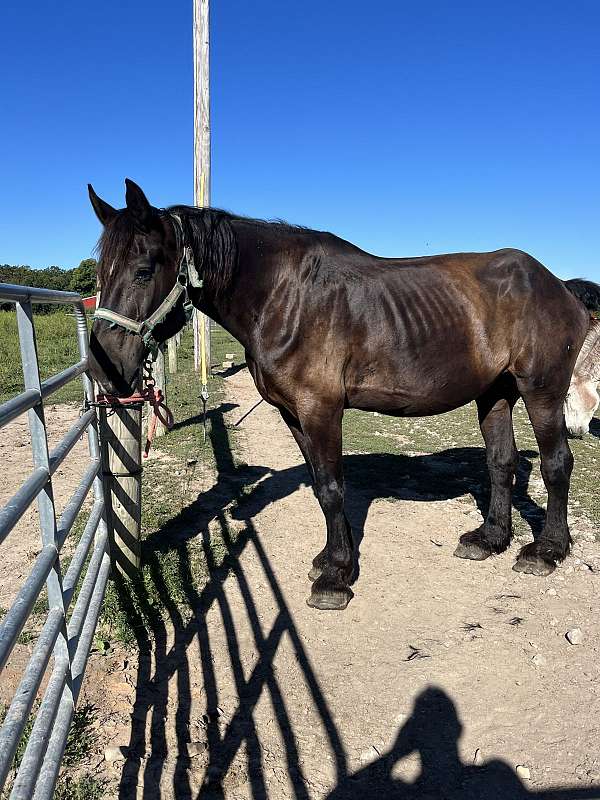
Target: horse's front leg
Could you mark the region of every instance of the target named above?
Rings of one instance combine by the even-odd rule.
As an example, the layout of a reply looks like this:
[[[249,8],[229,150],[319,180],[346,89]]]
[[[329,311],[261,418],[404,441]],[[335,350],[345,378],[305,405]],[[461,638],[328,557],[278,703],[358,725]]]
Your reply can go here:
[[[307,602],[310,606],[325,610],[344,610],[353,594],[349,586],[354,572],[354,553],[352,533],[344,512],[344,487],[342,463],[342,439],[341,432],[342,406],[323,405],[312,409],[299,420],[282,411],[282,416],[290,428],[307,462],[313,482],[313,488],[326,520],[327,540],[325,548],[314,559],[310,576],[314,581],[311,594]]]

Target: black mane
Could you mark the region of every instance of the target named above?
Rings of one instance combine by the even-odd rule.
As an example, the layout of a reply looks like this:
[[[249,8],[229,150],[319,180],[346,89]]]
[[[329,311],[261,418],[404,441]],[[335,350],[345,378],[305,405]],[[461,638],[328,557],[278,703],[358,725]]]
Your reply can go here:
[[[191,245],[198,272],[213,296],[217,298],[227,290],[231,283],[237,263],[237,242],[230,221],[232,215],[217,209],[179,205],[166,208],[167,213],[177,214],[181,221],[186,241]]]
[[[180,205],[158,210],[159,215],[174,213],[181,219],[186,241],[192,247],[197,267],[208,288],[217,296],[227,289],[231,282],[237,261],[237,246],[234,233],[228,221],[234,216],[222,211]],[[119,272],[127,263],[135,235],[139,230],[132,215],[127,209],[122,209],[104,229],[96,246],[98,257],[98,275],[100,286],[106,285],[114,271]]]
[[[579,278],[575,278],[564,281],[565,285],[569,291],[583,303],[589,311],[600,311],[600,285],[591,281]]]
[[[177,214],[181,220],[186,240],[192,246],[197,267],[206,285],[216,297],[223,293],[230,286],[237,263],[237,240],[230,222],[246,222],[254,226],[266,226],[279,229],[283,233],[300,233],[316,234],[320,232],[301,226],[293,225],[282,220],[264,220],[237,215],[221,209],[176,205],[158,210],[161,215],[169,213]],[[96,246],[98,257],[98,278],[101,286],[107,283],[115,267],[117,273],[127,262],[137,229],[133,216],[127,209],[122,209],[104,229]]]

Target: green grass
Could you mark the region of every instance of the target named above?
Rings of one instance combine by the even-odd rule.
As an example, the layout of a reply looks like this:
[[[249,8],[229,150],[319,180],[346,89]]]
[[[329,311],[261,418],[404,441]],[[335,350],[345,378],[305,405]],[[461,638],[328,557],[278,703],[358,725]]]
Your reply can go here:
[[[100,800],[104,795],[105,783],[94,776],[86,776],[60,778],[54,793],[54,800]]]
[[[35,327],[41,378],[43,380],[61,371],[79,360],[76,333],[76,317],[60,312],[45,315],[34,314]],[[12,311],[0,311],[0,403],[23,391],[23,378],[16,317],[16,313]],[[81,380],[69,383],[52,396],[52,402],[80,402],[84,396]]]

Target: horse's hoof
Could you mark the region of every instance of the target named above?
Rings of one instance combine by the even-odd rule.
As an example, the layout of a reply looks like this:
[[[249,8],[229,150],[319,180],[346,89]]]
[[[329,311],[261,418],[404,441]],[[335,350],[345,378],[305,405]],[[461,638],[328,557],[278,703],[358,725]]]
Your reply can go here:
[[[519,558],[513,566],[513,571],[527,574],[531,574],[536,576],[545,577],[551,574],[557,566],[541,558],[528,559],[524,558]]]
[[[455,556],[459,558],[471,560],[480,561],[487,559],[491,554],[491,550],[485,548],[473,542],[463,543],[464,542],[459,542],[453,554]]]
[[[354,595],[351,589],[346,586],[320,588],[315,581],[311,594],[307,600],[308,606],[321,610],[344,610]]]

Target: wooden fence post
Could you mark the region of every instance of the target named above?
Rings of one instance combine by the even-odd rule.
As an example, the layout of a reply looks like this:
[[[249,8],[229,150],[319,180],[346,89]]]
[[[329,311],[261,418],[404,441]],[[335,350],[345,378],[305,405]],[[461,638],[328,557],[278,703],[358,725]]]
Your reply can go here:
[[[156,388],[162,390],[165,403],[167,402],[166,378],[165,367],[165,359],[162,347],[157,353],[156,360],[153,365],[153,376],[155,380]],[[157,423],[155,436],[158,437],[165,435],[167,429],[159,419]]]
[[[168,355],[169,373],[173,374],[177,373],[177,344],[176,337],[173,337],[168,340],[167,344],[168,348]]]
[[[99,420],[103,477],[107,507],[106,513],[113,567],[116,571],[132,577],[140,568],[141,496],[142,469],[141,464],[141,429],[142,403],[135,405],[99,408]]]

